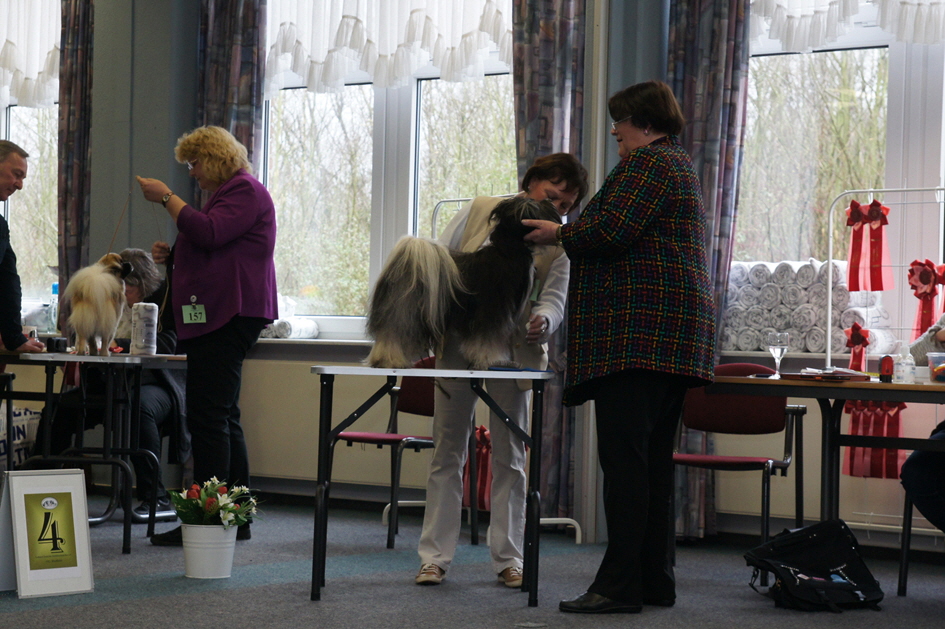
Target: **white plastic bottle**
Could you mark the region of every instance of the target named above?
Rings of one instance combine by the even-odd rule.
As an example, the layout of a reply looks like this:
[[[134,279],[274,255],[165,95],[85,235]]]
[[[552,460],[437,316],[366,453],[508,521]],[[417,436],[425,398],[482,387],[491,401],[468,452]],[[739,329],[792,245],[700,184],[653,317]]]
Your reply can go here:
[[[894,382],[904,384],[915,384],[916,367],[914,359],[907,344],[903,344],[900,355],[900,357],[895,366],[894,378]]]
[[[59,331],[58,322],[58,318],[59,310],[58,306],[59,288],[58,282],[52,283],[51,290],[50,303],[48,307],[48,331],[54,335]]]

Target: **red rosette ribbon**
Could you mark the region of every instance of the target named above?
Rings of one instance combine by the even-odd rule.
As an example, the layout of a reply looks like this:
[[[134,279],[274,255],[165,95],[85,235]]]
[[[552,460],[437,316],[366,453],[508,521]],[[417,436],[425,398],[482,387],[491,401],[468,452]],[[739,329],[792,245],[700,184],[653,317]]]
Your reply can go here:
[[[874,200],[865,208],[853,199],[847,209],[847,226],[852,227],[848,258],[848,287],[850,291],[858,291],[867,290],[876,291],[892,289],[894,284],[888,248],[884,234],[884,228],[888,223],[889,208]]]
[[[902,412],[906,407],[904,403],[889,401],[858,401],[850,400],[845,403],[844,412],[850,414],[850,434],[855,436],[902,437]],[[902,463],[905,461],[905,451],[894,449],[859,447],[847,447],[842,473],[857,477],[898,479]]]
[[[855,321],[851,327],[844,330],[847,340],[846,346],[851,348],[851,356],[849,364],[849,368],[856,371],[864,371],[865,363],[865,349],[869,344],[869,330],[863,328]]]
[[[913,294],[919,301],[914,322],[912,340],[916,339],[930,327],[940,314],[939,310],[936,306],[936,298],[939,292],[937,286],[945,283],[945,278],[942,273],[945,267],[937,266],[927,258],[925,261],[915,260],[911,263],[908,273],[908,283],[913,290]]]

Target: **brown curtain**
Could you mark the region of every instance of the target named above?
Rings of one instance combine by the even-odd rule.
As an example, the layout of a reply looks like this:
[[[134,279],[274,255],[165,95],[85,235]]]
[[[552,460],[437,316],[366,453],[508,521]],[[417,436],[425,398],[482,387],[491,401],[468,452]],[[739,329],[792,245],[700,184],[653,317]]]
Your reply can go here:
[[[513,0],[514,57],[513,71],[516,124],[517,160],[520,180],[535,158],[555,152],[570,152],[581,160],[584,75],[585,0]],[[573,512],[573,482],[574,474],[573,447],[574,422],[572,410],[562,406],[566,327],[563,323],[549,343],[550,367],[556,371],[556,377],[546,382],[543,420],[540,493],[541,497],[542,517],[570,517]]]
[[[64,287],[73,273],[88,264],[88,235],[90,220],[90,178],[91,166],[90,145],[93,35],[94,27],[94,3],[90,0],[62,0],[62,31],[60,53],[58,213],[59,285]]]
[[[260,173],[263,114],[264,105],[263,86],[266,56],[265,42],[266,32],[266,0],[202,0],[201,17],[198,46],[198,121],[200,125],[215,125],[225,128],[247,147],[249,158],[255,172]],[[204,200],[209,197],[194,185],[195,197]]]
[[[670,9],[669,40],[669,83],[673,88],[688,122],[682,140],[700,177],[707,214],[707,249],[717,312],[717,330],[721,331],[720,319],[723,308],[731,260],[736,211],[738,174],[742,157],[749,57],[749,0],[673,0]],[[701,537],[715,532],[714,484],[712,475],[704,470],[681,468],[677,472],[677,534],[686,537]],[[714,446],[704,433],[684,430],[681,452],[711,452]]]

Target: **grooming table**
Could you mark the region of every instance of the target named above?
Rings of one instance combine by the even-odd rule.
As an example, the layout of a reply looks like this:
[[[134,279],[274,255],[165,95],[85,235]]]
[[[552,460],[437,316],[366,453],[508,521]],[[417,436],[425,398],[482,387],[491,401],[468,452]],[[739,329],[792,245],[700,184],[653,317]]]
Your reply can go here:
[[[468,379],[472,389],[504,424],[530,448],[530,454],[526,508],[523,591],[529,592],[528,607],[537,606],[540,502],[539,483],[540,476],[542,413],[545,382],[553,377],[554,373],[523,370],[494,370],[474,371],[447,369],[383,369],[366,367],[312,366],[311,372],[320,376],[320,395],[317,481],[315,503],[312,591],[310,600],[320,600],[320,588],[325,585],[325,568],[327,545],[327,522],[330,479],[328,465],[331,444],[340,432],[345,430],[396,386],[398,377],[408,376]],[[531,435],[516,425],[483,388],[483,381],[489,379],[518,380],[531,380],[533,395],[532,402]],[[333,385],[335,376],[386,376],[386,382],[359,407],[337,425],[332,428]]]

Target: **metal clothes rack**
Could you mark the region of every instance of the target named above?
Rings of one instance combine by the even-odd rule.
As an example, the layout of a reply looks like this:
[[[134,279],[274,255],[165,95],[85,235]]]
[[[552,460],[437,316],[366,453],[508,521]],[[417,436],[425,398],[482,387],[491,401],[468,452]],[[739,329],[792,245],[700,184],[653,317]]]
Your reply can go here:
[[[937,187],[860,189],[846,190],[835,197],[830,206],[828,213],[828,265],[834,258],[834,219],[838,205],[841,199],[852,197],[856,195],[867,195],[868,199],[867,204],[873,201],[877,194],[890,195],[888,194],[934,193],[934,200],[912,201],[904,200],[890,203],[884,200],[883,204],[889,207],[893,205],[904,207],[921,204],[926,205],[933,202],[939,205],[939,214],[943,216],[943,202],[945,202],[945,187]],[[832,328],[832,305],[833,271],[827,273],[827,293],[826,328],[829,332]],[[831,334],[828,332],[826,342],[826,368],[832,367],[832,353]],[[899,229],[899,239],[900,253],[905,249],[904,230]],[[938,255],[943,256],[943,234],[939,233]],[[909,263],[902,260],[897,264],[891,262],[890,266],[897,268],[906,268]],[[905,313],[900,306],[900,315]],[[901,277],[898,281],[904,281]]]

